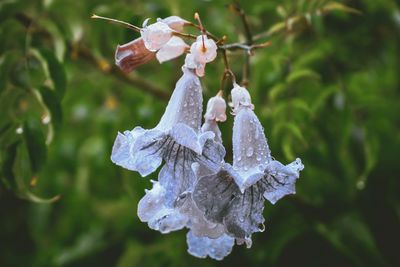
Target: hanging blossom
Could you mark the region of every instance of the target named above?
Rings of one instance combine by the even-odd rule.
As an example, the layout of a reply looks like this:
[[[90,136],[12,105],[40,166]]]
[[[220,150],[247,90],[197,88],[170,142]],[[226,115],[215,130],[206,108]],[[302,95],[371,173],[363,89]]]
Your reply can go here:
[[[265,228],[263,224],[265,220],[262,214],[264,207],[264,198],[268,200],[273,204],[285,195],[295,193],[295,182],[299,177],[299,173],[304,167],[299,158],[286,166],[272,158],[263,129],[256,115],[254,114],[250,96],[246,89],[235,84],[231,94],[232,96],[233,113],[235,117],[233,131],[233,165],[225,164],[218,173],[204,176],[199,179],[193,191],[193,198],[197,206],[204,214],[207,220],[224,225],[226,233],[235,238],[238,244],[246,243],[247,247],[252,247],[251,235],[256,232],[262,232]]]
[[[128,73],[137,67],[148,62],[156,57],[160,63],[176,58],[183,54],[190,47],[180,38],[173,35],[174,31],[178,32],[182,32],[184,27],[188,22],[177,16],[171,16],[164,19],[158,19],[156,23],[147,25],[148,19],[144,22],[143,28],[141,30],[141,37],[134,40],[126,44],[117,47],[115,55],[115,62],[124,72]]]
[[[153,188],[150,190],[146,190],[146,194],[140,201],[138,205],[138,216],[142,222],[147,222],[150,228],[165,233],[181,229],[185,227],[190,229],[187,235],[188,252],[197,257],[203,258],[207,256],[218,260],[222,259],[231,252],[235,239],[225,234],[224,225],[210,222],[205,219],[201,210],[198,209],[191,197],[191,188],[190,186],[176,198],[171,199],[168,195],[167,190],[162,186],[160,182],[153,181]],[[226,119],[225,110],[222,106],[226,106],[225,102],[219,95],[210,99],[207,106],[206,119],[201,131],[204,133],[209,131],[205,124],[212,124],[212,121],[222,121]],[[193,172],[198,176],[212,173],[216,173],[219,169],[209,168],[208,164],[201,161],[197,161],[192,164]],[[159,175],[160,181],[174,173],[170,171],[164,166]],[[217,125],[210,130],[215,134],[214,139],[217,143],[222,144],[217,137],[220,132]],[[169,202],[174,199],[173,203]]]
[[[181,202],[181,209],[189,218],[187,226],[190,230],[187,235],[188,252],[192,255],[201,258],[209,257],[217,260],[221,260],[231,252],[234,245],[234,238],[226,234],[223,224],[211,222],[205,219],[202,211],[195,205],[190,192]],[[202,132],[212,131],[215,135],[214,140],[222,145],[221,133],[217,122],[222,122],[226,120],[226,104],[220,91],[216,96],[209,99],[206,112],[204,116],[205,121],[202,127]],[[192,166],[196,174],[196,177],[201,177],[205,175],[215,174],[215,170],[211,170],[206,166],[195,162]]]
[[[161,189],[155,183],[152,190],[148,191],[143,200],[147,198],[151,201],[141,201],[139,206],[143,204],[145,208],[138,207],[139,217],[148,223],[151,228],[166,233],[177,229],[182,226],[176,226],[176,214],[175,203],[181,194],[192,189],[196,178],[191,166],[194,162],[198,162],[210,169],[218,170],[221,166],[225,151],[222,145],[214,142],[214,133],[210,131],[201,132],[202,90],[199,79],[191,70],[183,67],[183,75],[177,83],[175,89],[167,106],[164,114],[156,127],[147,131],[139,126],[130,131],[118,134],[113,147],[111,159],[114,163],[130,170],[137,171],[143,176],[147,176],[156,170],[164,160],[164,165],[159,173],[158,180]],[[154,212],[146,208],[147,203],[154,201],[163,208],[162,212]],[[149,214],[144,214],[147,209]],[[181,225],[185,225],[184,220]]]
[[[200,77],[204,76],[205,72],[205,65],[215,59],[217,55],[217,46],[214,40],[208,38],[204,34],[197,37],[196,41],[191,45],[190,49],[190,53],[186,55],[185,62],[185,66],[191,69],[194,69],[197,75]]]

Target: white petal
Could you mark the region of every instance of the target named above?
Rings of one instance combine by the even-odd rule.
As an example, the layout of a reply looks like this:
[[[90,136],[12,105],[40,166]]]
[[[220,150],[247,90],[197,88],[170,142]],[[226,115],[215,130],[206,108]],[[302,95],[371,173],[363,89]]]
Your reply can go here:
[[[153,218],[156,214],[160,212],[160,210],[164,207],[163,202],[164,202],[165,192],[164,188],[160,186],[159,182],[155,182],[152,189],[148,191],[147,192],[143,198],[139,201],[138,206],[137,212],[139,219],[143,222],[147,222]]]
[[[156,129],[146,130],[141,134],[137,137],[132,148],[131,154],[133,155],[134,170],[139,172],[143,177],[155,171],[160,165],[162,161],[161,150],[165,141],[167,137],[164,133]]]
[[[243,108],[235,115],[233,130],[233,168],[239,173],[243,180],[238,183],[242,190],[244,185],[247,187],[257,182],[255,174],[262,173],[266,165],[271,159],[270,150],[266,138],[264,134],[264,130],[257,117],[251,109],[247,108]],[[252,177],[252,181],[246,181]],[[258,176],[259,180],[262,176]]]
[[[173,59],[182,55],[189,46],[180,38],[175,36],[173,36],[165,45],[161,47],[161,49],[157,52],[156,56],[159,62],[162,63],[169,60]]]
[[[208,39],[206,35],[201,35],[199,36],[198,36],[196,41],[191,45],[191,47],[190,51],[193,55],[196,61],[203,64],[208,63],[212,61],[216,58],[217,54],[217,46],[213,39]]]
[[[222,144],[222,141],[221,132],[216,121],[214,120],[206,120],[201,128],[202,132],[205,132],[210,131],[214,133],[214,141]]]
[[[303,170],[304,166],[301,162],[301,160],[297,158],[295,161],[285,166],[278,161],[274,160],[269,163],[265,170],[265,175],[263,179],[260,183],[263,187],[264,193],[264,197],[268,200],[273,204],[286,195],[295,193],[295,183],[299,176],[299,171]]]
[[[152,229],[159,231],[164,234],[174,231],[180,230],[186,226],[188,219],[185,215],[183,215],[178,211],[174,209],[172,209],[164,208],[151,219],[148,223],[149,227]]]
[[[231,91],[232,100],[233,112],[236,113],[238,112],[240,107],[248,107],[252,109],[254,109],[254,107],[252,103],[251,102],[251,98],[249,93],[247,89],[243,87],[242,87],[235,83],[234,87]]]
[[[158,50],[169,41],[172,36],[172,29],[165,23],[160,21],[146,27],[141,30],[141,35],[143,39],[145,47],[149,50],[154,52]]]
[[[224,99],[220,96],[214,96],[209,99],[207,105],[207,109],[205,114],[204,117],[206,120],[211,120],[220,121],[222,122],[226,120],[226,103]]]
[[[234,245],[234,238],[227,235],[224,235],[216,239],[212,239],[205,237],[199,237],[195,235],[190,230],[187,235],[188,252],[192,255],[199,258],[205,258],[208,256],[211,258],[218,260],[222,260],[225,257],[230,254]]]
[[[156,127],[159,130],[167,132],[178,123],[183,123],[194,129],[196,132],[200,132],[202,108],[202,88],[198,77],[191,71],[185,68],[182,69],[184,73],[177,83],[173,93],[169,101],[165,111],[159,123]]]
[[[129,170],[136,170],[135,156],[133,153],[133,148],[138,136],[142,135],[145,131],[142,127],[137,127],[131,131],[126,131],[122,134],[118,133],[112,149],[112,153],[111,158],[112,162]]]
[[[184,25],[188,23],[189,22],[183,19],[178,16],[170,16],[168,17],[161,20],[161,21],[167,24],[168,24],[169,27],[176,31],[180,32],[184,31],[183,30]]]

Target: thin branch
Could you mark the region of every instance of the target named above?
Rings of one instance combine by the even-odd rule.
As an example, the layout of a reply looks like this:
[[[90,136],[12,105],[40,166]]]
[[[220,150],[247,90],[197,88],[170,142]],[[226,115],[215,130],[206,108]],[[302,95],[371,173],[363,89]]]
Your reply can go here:
[[[240,16],[243,26],[246,39],[246,45],[251,46],[253,43],[253,39],[252,34],[250,30],[249,24],[245,13],[238,2],[235,2],[229,6],[232,10]],[[243,70],[242,85],[246,86],[247,87],[249,81],[250,73],[250,59],[251,53],[248,52],[251,50],[247,50],[247,54],[246,52],[244,56],[245,58],[245,63],[243,66]]]
[[[222,76],[220,86],[220,91],[223,91],[225,87],[225,82],[228,76],[230,76],[232,80],[232,83],[236,83],[236,78],[234,74],[230,68],[229,62],[227,56],[226,49],[221,49],[224,63],[225,69]]]
[[[270,41],[259,44],[249,45],[248,45],[244,43],[235,43],[223,45],[220,48],[227,50],[236,50],[241,49],[246,50],[251,56],[254,50],[260,48],[264,48],[269,46],[273,43]]]
[[[150,94],[154,96],[159,99],[167,101],[170,97],[169,93],[163,90],[149,81],[145,80],[138,76],[132,75],[133,74],[128,75],[122,72],[118,67],[114,65],[110,66],[107,62],[105,67],[104,62],[100,61],[91,53],[89,49],[79,46],[76,51],[79,57],[84,59],[89,62],[103,72],[109,73],[128,84],[133,86],[139,90]]]
[[[116,24],[121,25],[129,29],[133,30],[137,32],[140,32],[141,28],[139,27],[126,22],[110,18],[96,15],[97,14],[94,14],[90,17],[93,19],[99,19],[103,20]]]

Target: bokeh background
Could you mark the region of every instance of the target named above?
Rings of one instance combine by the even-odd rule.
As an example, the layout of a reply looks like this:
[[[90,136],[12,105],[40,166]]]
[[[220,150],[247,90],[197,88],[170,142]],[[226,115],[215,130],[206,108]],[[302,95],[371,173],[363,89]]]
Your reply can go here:
[[[191,21],[195,11],[199,12],[207,29],[218,36],[227,35],[228,42],[245,41],[242,24],[238,15],[227,7],[230,1],[92,0],[79,1],[61,0],[1,0],[0,8],[0,266],[292,266],[400,266],[399,246],[400,190],[400,97],[400,4],[393,0],[353,0],[338,2],[320,0],[296,1],[241,1],[253,35],[262,34],[258,42],[272,41],[272,46],[257,51],[251,59],[249,89],[256,107],[255,111],[263,125],[274,157],[282,162],[290,162],[297,156],[303,160],[305,167],[297,184],[297,194],[285,198],[275,205],[265,203],[266,232],[253,235],[253,248],[237,246],[223,262],[191,257],[186,251],[185,231],[164,235],[150,229],[136,217],[136,207],[146,188],[150,187],[149,179],[113,165],[109,158],[116,133],[140,125],[145,128],[153,128],[162,114],[175,83],[181,74],[182,57],[161,65],[154,61],[125,76],[113,64],[115,47],[136,38],[138,34],[116,25],[89,19],[92,13],[127,21],[140,26],[145,19],[178,15]],[[219,58],[206,68],[207,75],[202,79],[206,99],[218,91],[223,65]],[[225,147],[228,151],[226,160],[231,161],[231,141],[232,115],[222,126]],[[243,52],[229,53],[232,68],[240,80],[244,61]],[[361,15],[347,6],[359,10]]]

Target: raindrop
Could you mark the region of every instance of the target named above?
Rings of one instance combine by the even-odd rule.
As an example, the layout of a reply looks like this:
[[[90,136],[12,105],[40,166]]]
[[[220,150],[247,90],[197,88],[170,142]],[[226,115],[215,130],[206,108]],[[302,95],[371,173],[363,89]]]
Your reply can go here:
[[[246,153],[247,157],[251,157],[253,155],[254,149],[252,147],[248,147]]]

